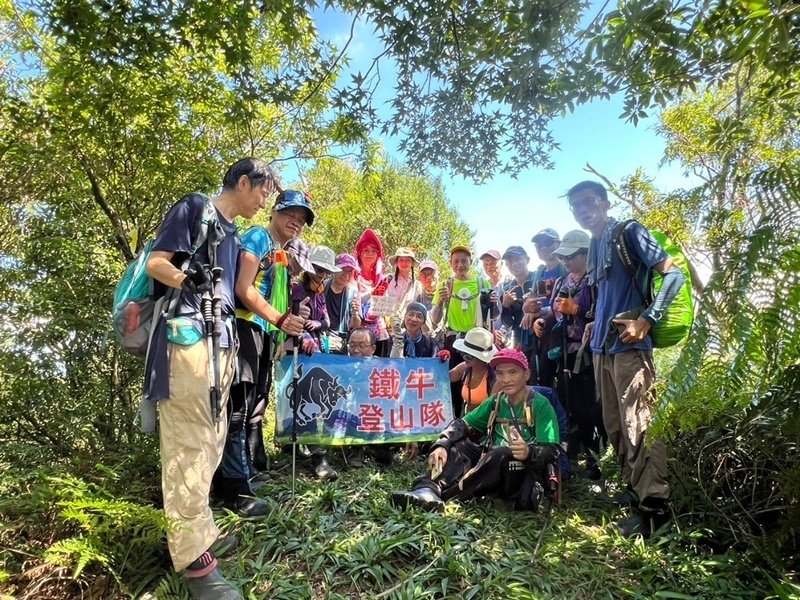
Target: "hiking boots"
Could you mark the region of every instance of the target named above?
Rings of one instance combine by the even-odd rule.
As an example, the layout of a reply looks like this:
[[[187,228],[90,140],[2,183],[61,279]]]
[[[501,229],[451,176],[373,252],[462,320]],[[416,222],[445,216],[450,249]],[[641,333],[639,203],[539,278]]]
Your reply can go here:
[[[211,546],[210,550],[216,557],[221,558],[227,557],[237,550],[240,544],[240,540],[238,536],[232,534],[230,535],[225,535],[218,537],[216,541]]]
[[[239,496],[234,500],[226,500],[223,507],[235,513],[239,516],[245,518],[259,517],[264,515],[270,510],[267,502],[259,498],[244,496]]]
[[[359,468],[363,467],[365,458],[365,452],[363,446],[355,446],[351,448],[353,449],[348,449],[346,453],[346,461],[348,465],[353,468]]]
[[[602,474],[597,464],[591,464],[580,473],[581,478],[587,479],[593,481],[597,481],[602,478]]]
[[[648,499],[634,509],[632,514],[629,518],[612,522],[612,526],[616,528],[622,537],[632,537],[636,535],[642,535],[645,539],[649,538],[658,530],[667,524],[671,519],[668,507],[665,500],[661,499]]]
[[[223,577],[219,569],[215,567],[210,573],[202,577],[188,577],[184,574],[183,579],[190,591],[193,597],[197,600],[243,600],[243,597],[239,591]]]
[[[384,470],[390,468],[393,462],[393,455],[391,446],[383,444],[377,444],[369,447],[367,451],[375,462],[379,469]]]
[[[595,502],[600,505],[605,506],[635,506],[639,503],[631,486],[627,486],[627,488],[618,492],[613,496],[609,496],[607,493],[603,492],[595,496]]]
[[[338,474],[332,466],[328,462],[326,454],[314,454],[312,457],[312,470],[317,478],[323,481],[334,481],[338,478]]]
[[[424,510],[434,512],[442,512],[444,509],[444,502],[435,491],[426,487],[408,491],[396,491],[391,493],[390,498],[390,504],[398,508],[405,508],[410,505],[416,506]]]

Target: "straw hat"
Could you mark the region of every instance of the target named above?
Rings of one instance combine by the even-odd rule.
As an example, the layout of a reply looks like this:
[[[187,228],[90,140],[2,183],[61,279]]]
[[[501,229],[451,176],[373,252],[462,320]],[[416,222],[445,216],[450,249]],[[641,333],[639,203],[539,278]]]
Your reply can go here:
[[[456,351],[473,356],[484,362],[488,363],[496,353],[493,335],[487,330],[481,327],[475,327],[467,332],[464,338],[455,340],[453,347]]]

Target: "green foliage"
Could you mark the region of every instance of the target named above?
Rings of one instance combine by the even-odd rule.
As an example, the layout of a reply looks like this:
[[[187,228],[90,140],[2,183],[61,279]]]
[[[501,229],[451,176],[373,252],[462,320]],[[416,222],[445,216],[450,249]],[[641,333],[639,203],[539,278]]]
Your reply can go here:
[[[363,17],[374,27],[383,49],[366,72],[355,74],[349,86],[343,86],[337,104],[361,120],[365,115],[386,134],[401,137],[401,147],[414,165],[448,168],[476,180],[484,180],[499,171],[515,174],[532,165],[550,166],[549,152],[556,146],[548,127],[550,120],[578,99],[589,98],[591,88],[572,87],[565,93],[560,84],[562,71],[580,57],[577,47],[570,43],[587,2],[554,4],[519,0],[469,0],[453,3],[402,0],[389,3],[342,0],[338,5]],[[386,58],[393,61],[391,113],[387,119],[376,112],[372,97],[378,83],[386,80]]]
[[[111,467],[100,464],[82,466],[92,469],[82,477],[41,470],[22,476],[13,472],[5,474],[3,484],[12,481],[25,487],[25,494],[19,495],[3,489],[0,509],[6,529],[2,537],[13,536],[17,539],[12,548],[17,554],[13,556],[41,557],[39,564],[26,566],[34,571],[30,576],[38,594],[52,597],[72,594],[68,590],[93,581],[98,585],[115,587],[127,595],[135,596],[151,584],[164,559],[166,520],[162,511],[149,504],[142,504],[153,494],[148,488],[153,482],[120,482],[131,465],[123,463]],[[18,586],[30,577],[24,573],[10,580]],[[10,566],[23,567],[16,561],[4,556]],[[103,582],[102,574],[110,575],[115,582]],[[49,577],[48,573],[64,573],[62,577]]]
[[[624,115],[635,123],[646,116],[649,107],[666,104],[682,95],[709,84],[713,85],[732,80],[745,81],[759,74],[760,108],[766,116],[777,110],[791,114],[784,103],[792,104],[797,101],[798,59],[800,55],[800,14],[796,3],[779,0],[735,0],[726,2],[676,3],[659,0],[635,0],[618,4],[617,8],[596,21],[587,33],[584,69],[575,75],[575,83],[604,80],[610,92],[624,91],[626,97]]]
[[[388,160],[377,152],[363,168],[357,169],[344,162],[325,158],[307,173],[308,185],[321,216],[319,224],[308,230],[308,238],[318,243],[324,243],[338,252],[353,252],[358,237],[369,227],[375,229],[384,244],[384,251],[388,257],[400,246],[413,247],[419,259],[426,256],[443,263],[449,258],[449,248],[456,243],[469,244],[472,234],[447,200],[440,181],[414,173],[408,168]]]
[[[609,534],[604,524],[620,515],[591,507],[590,493],[582,483],[567,487],[568,504],[554,507],[537,556],[532,556],[539,533],[546,523],[544,511],[537,514],[518,513],[488,500],[449,506],[442,516],[411,509],[401,512],[387,505],[388,491],[408,487],[422,467],[421,460],[409,465],[398,464],[386,473],[342,469],[340,481],[325,487],[300,475],[296,500],[291,502],[287,474],[275,479],[258,493],[271,505],[263,520],[245,521],[228,514],[218,520],[227,531],[235,531],[243,542],[235,558],[223,562],[222,569],[248,596],[279,599],[310,598],[346,599],[476,598],[529,600],[551,598],[668,598],[691,597],[739,599],[763,597],[769,587],[760,568],[748,564],[748,556],[732,553],[709,554],[705,532],[692,528],[666,534],[650,545]],[[161,600],[187,597],[175,574],[165,574],[154,594]]]

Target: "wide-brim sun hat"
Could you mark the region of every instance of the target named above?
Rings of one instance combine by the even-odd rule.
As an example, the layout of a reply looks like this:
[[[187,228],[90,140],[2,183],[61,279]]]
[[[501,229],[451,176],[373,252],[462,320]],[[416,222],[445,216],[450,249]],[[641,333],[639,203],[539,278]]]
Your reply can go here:
[[[286,242],[283,249],[287,252],[290,252],[303,270],[309,273],[314,273],[314,267],[310,259],[310,250],[307,244],[303,241],[297,238],[293,238]]]
[[[455,339],[453,346],[455,350],[464,354],[468,354],[477,358],[483,362],[488,363],[495,355],[497,351],[494,344],[494,337],[489,331],[481,327],[476,327],[468,331],[464,338]]]
[[[310,261],[314,266],[332,273],[340,272],[341,270],[335,263],[335,255],[332,249],[321,245],[319,246],[314,246],[310,253]]]
[[[580,230],[575,230],[567,232],[561,241],[559,248],[554,251],[553,254],[566,257],[566,256],[570,256],[580,251],[588,251],[590,244],[590,238],[588,234]]]
[[[398,258],[405,257],[410,258],[415,266],[418,262],[414,253],[410,248],[404,247],[399,247],[393,255],[388,258],[389,263],[394,267]]]

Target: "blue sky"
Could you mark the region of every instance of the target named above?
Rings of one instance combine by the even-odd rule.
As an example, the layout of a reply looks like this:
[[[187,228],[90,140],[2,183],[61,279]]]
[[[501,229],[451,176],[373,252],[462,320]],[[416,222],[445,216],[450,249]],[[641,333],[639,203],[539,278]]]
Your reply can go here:
[[[479,253],[491,248],[502,251],[510,245],[522,245],[535,258],[531,236],[544,227],[553,227],[562,234],[577,227],[568,208],[564,194],[574,183],[595,177],[583,169],[587,163],[614,182],[642,167],[660,189],[669,190],[689,185],[678,166],[660,164],[664,150],[664,141],[652,130],[657,121],[652,116],[635,126],[622,120],[622,97],[615,97],[608,101],[594,101],[553,122],[552,129],[560,149],[553,153],[554,168],[550,170],[535,168],[521,172],[516,179],[500,175],[480,185],[445,172],[432,173],[442,177],[448,199],[475,233],[474,246]],[[355,34],[348,50],[350,72],[367,71],[373,57],[381,51],[370,26],[361,20],[354,29]],[[321,37],[341,47],[347,42],[352,21],[351,17],[338,12],[318,11],[314,15]],[[392,97],[390,64],[382,64],[382,84],[375,98],[380,102]],[[398,139],[379,138],[391,157],[402,162],[406,159],[397,151]]]

